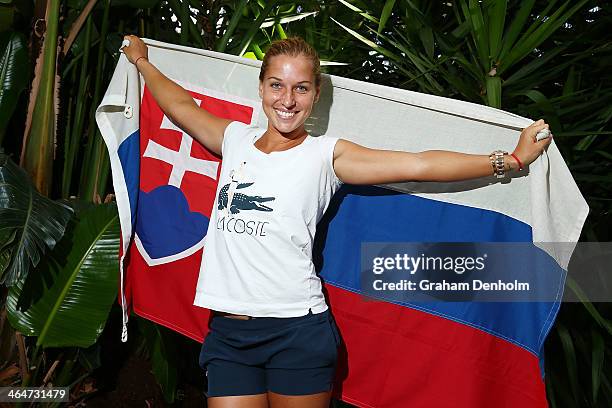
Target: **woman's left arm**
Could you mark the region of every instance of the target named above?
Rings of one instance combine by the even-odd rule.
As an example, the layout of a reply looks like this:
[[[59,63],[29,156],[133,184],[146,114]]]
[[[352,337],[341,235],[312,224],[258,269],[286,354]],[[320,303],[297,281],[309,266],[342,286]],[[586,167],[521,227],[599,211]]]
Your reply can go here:
[[[413,153],[372,149],[364,147],[340,138],[337,143],[334,152],[334,169],[337,175],[343,182],[351,184],[381,184],[411,181],[458,181],[488,176],[494,174],[489,155],[481,155],[432,150],[418,153]],[[536,142],[536,134],[543,129],[548,129],[548,125],[543,120],[539,120],[523,130],[513,154],[517,157],[523,166],[527,166],[535,160],[546,148],[550,143],[551,137]],[[519,163],[509,154],[505,159],[505,171],[518,169]]]

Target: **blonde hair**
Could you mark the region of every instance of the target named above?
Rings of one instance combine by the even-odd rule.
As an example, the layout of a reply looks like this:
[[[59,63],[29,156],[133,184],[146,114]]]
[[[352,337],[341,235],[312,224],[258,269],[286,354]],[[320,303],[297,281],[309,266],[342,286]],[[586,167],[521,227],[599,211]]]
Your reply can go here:
[[[309,60],[312,64],[312,71],[315,78],[315,86],[319,86],[321,81],[320,59],[316,50],[302,38],[297,36],[296,36],[274,41],[269,47],[266,52],[260,69],[259,80],[263,81],[265,77],[265,73],[271,59],[276,56],[281,55],[286,55],[294,57],[303,56]]]

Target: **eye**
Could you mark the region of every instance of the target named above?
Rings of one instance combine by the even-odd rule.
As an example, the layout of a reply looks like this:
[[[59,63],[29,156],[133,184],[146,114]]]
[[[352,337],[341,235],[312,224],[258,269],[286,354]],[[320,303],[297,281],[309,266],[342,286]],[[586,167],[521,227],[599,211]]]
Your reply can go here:
[[[307,92],[308,90],[308,88],[307,87],[302,85],[298,85],[296,88],[297,91],[301,93]]]
[[[274,89],[280,89],[281,85],[279,82],[272,82],[270,86]]]

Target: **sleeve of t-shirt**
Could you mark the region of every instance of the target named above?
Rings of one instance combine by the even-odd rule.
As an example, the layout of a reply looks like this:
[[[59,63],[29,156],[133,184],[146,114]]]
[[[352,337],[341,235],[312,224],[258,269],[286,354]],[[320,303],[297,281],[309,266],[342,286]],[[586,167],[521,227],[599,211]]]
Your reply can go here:
[[[320,137],[320,146],[325,168],[329,174],[329,179],[331,182],[334,193],[342,185],[342,181],[338,178],[336,174],[333,166],[334,150],[337,142],[340,138],[332,137]]]
[[[233,145],[240,143],[241,139],[246,133],[246,129],[250,125],[237,121],[231,121],[227,126],[225,130],[221,150],[221,155],[224,156],[228,150],[231,150]]]

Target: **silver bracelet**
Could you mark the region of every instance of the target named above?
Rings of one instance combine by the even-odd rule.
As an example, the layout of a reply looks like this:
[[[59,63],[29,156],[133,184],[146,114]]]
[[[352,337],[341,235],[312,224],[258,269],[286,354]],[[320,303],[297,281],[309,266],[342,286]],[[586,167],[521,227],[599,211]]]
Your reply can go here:
[[[496,150],[490,154],[489,157],[493,170],[493,174],[497,179],[505,177],[505,157],[509,153],[501,150]]]

